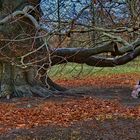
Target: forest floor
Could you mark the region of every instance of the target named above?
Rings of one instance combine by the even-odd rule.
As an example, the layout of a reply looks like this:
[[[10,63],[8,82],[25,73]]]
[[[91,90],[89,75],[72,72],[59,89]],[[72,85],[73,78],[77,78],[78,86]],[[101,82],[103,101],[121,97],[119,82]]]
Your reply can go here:
[[[131,96],[131,92],[136,82],[140,77],[140,73],[130,73],[128,74],[114,74],[106,76],[97,76],[71,80],[63,79],[56,81],[62,85],[70,88],[72,93],[76,93],[84,96],[81,97],[77,96],[66,96],[52,97],[47,99],[37,98],[38,97],[30,98],[14,98],[10,100],[2,99],[0,101],[0,140],[66,140],[132,140],[140,140],[140,99],[133,99]]]

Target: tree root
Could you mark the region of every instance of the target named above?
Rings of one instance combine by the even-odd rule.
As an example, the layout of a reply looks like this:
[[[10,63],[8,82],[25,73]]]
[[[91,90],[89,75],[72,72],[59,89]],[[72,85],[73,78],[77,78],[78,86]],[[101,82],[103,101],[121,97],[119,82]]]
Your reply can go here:
[[[37,96],[45,98],[45,99],[51,97],[64,96],[64,97],[68,96],[83,97],[83,93],[77,93],[76,91],[69,89],[64,88],[60,86],[55,83],[49,78],[47,82],[48,82],[48,86],[45,85],[37,81],[37,80],[30,83],[25,81],[24,83],[24,81],[20,83],[19,81],[16,83],[17,82],[2,83],[1,88],[0,97],[6,97],[8,100],[11,97],[30,97]]]
[[[45,98],[47,98],[51,96],[56,96],[58,93],[61,94],[66,91],[66,88],[64,88],[60,86],[51,80],[49,77],[43,76],[41,78],[36,76],[37,72],[37,68],[36,67],[32,67],[27,69],[23,69],[10,64],[11,63],[1,63],[0,66],[0,98],[7,97],[8,100],[11,97],[26,97],[39,96]]]
[[[36,85],[32,86],[32,85],[27,84],[25,85],[14,85],[13,91],[12,93],[10,88],[10,90],[7,88],[8,89],[0,93],[0,97],[7,97],[5,98],[10,99],[10,97],[34,97],[32,96],[43,97],[45,99],[52,97],[59,97],[57,96],[61,97],[59,96],[66,97],[84,97],[84,93],[74,91],[74,90],[69,89],[64,91],[52,90],[49,89],[44,86],[40,85]]]
[[[23,85],[19,86],[15,86],[14,94],[12,94],[16,97],[28,97],[37,96],[45,98],[47,98],[53,95],[53,91],[50,90],[45,87],[38,85],[33,86],[27,85]]]

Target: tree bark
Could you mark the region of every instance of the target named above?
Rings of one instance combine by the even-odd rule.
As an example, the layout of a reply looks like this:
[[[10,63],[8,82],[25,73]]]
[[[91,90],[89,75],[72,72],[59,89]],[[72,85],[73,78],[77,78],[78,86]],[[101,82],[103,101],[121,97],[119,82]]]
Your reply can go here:
[[[47,97],[58,91],[63,90],[65,89],[63,88],[62,88],[53,82],[50,78],[45,75],[45,78],[41,78],[43,77],[37,75],[38,66],[32,66],[25,68],[20,67],[17,65],[21,62],[19,60],[20,56],[25,55],[29,52],[33,51],[33,50],[38,48],[42,43],[43,42],[39,39],[35,39],[34,37],[39,34],[36,28],[30,20],[23,15],[19,15],[21,16],[12,17],[12,20],[8,20],[5,24],[0,24],[0,49],[1,47],[0,58],[1,62],[0,63],[0,97],[4,97],[15,96],[19,97],[24,96],[31,96],[38,95],[43,97]],[[40,0],[13,0],[11,1],[7,0],[4,0],[0,1],[0,19],[4,19],[4,17],[8,16],[10,13],[18,11],[23,9],[26,5],[30,5],[36,7],[36,9],[35,10],[30,12],[31,16],[36,17],[34,18],[38,21],[40,16],[40,12],[39,5]],[[27,62],[27,63],[34,59],[36,62],[38,55],[39,54],[33,54],[28,58],[23,61]],[[43,73],[39,73],[40,75]]]

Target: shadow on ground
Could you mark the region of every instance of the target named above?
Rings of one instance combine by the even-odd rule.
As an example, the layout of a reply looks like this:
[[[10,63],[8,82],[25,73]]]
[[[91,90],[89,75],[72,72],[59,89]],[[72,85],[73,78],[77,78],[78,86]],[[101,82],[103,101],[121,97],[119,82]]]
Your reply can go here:
[[[129,87],[125,87],[121,88],[123,87],[107,88],[100,88],[102,89],[98,88],[86,87],[83,88],[84,87],[75,89],[75,92],[83,93],[81,92],[85,93],[86,96],[97,97],[97,98],[106,99],[116,99],[118,100],[123,104],[127,106],[135,106],[140,105],[140,99],[135,99],[131,97],[131,95],[132,89],[128,88]]]

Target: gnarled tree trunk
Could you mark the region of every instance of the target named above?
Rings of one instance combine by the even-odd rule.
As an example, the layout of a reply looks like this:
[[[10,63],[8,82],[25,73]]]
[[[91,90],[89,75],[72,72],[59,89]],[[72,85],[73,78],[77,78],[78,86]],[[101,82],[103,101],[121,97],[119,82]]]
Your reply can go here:
[[[11,0],[13,1],[5,0],[1,0],[0,3],[0,39],[1,37],[0,44],[0,50],[1,48],[0,55],[0,97],[5,97],[6,95],[9,99],[10,94],[12,96],[30,96],[37,95],[45,97],[52,95],[52,91],[57,92],[55,91],[63,90],[63,88],[52,82],[50,78],[48,78],[45,74],[45,77],[41,76],[46,72],[42,71],[40,67],[39,68],[40,63],[35,63],[35,65],[33,65],[27,66],[26,64],[30,62],[34,62],[38,60],[39,57],[43,57],[40,51],[40,54],[36,53],[33,53],[23,60],[22,60],[21,56],[23,56],[29,53],[30,52],[32,52],[42,45],[43,42],[39,39],[35,39],[39,32],[39,29],[36,28],[33,23],[33,20],[29,19],[30,17],[37,21],[38,21],[39,17],[40,17],[39,6],[39,0]],[[24,15],[21,11],[25,12],[27,6],[30,8],[29,6],[32,6],[36,9],[27,10],[27,15],[29,12],[30,16],[29,18]],[[10,13],[15,13],[17,12],[20,11],[19,15],[14,16]],[[6,21],[6,16],[7,18],[10,14],[9,20]],[[44,49],[43,48],[39,50],[41,51]],[[2,20],[5,19],[5,21]],[[45,52],[42,53],[45,54]]]

